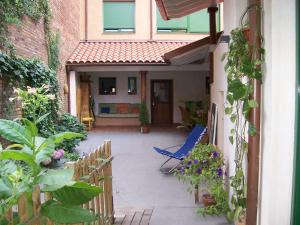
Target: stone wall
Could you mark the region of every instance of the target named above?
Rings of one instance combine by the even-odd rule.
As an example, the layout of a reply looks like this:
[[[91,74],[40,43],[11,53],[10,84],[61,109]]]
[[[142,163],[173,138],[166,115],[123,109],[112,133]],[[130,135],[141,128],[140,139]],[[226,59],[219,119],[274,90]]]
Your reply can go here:
[[[79,22],[80,24],[80,0],[64,1],[66,0],[49,0],[50,5],[52,12],[52,31],[59,31],[60,35],[59,49],[60,49],[59,59],[61,64],[58,71],[58,78],[60,87],[61,105],[62,111],[68,111],[68,97],[67,93],[64,93],[64,85],[67,85],[67,76],[65,67],[65,63],[70,55],[76,47],[80,39]],[[43,19],[35,23],[29,18],[24,18],[21,25],[15,25],[10,27],[11,39],[14,44],[18,56],[29,58],[37,58],[47,64],[48,60],[47,50],[45,40]],[[1,114],[3,101],[2,102],[0,97],[0,112]],[[0,80],[0,94],[3,90],[2,83]]]

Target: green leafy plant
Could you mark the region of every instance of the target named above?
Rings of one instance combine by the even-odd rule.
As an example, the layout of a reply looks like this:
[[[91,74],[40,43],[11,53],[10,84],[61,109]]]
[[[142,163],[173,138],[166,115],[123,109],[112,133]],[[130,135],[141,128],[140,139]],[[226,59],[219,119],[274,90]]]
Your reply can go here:
[[[38,185],[42,192],[51,194],[53,199],[49,200],[42,204],[40,214],[35,216],[48,218],[57,223],[63,223],[67,224],[76,223],[91,222],[95,220],[97,216],[86,209],[79,207],[93,198],[102,192],[101,188],[89,184],[84,182],[77,182],[72,180],[73,176],[73,169],[50,170],[44,169],[40,166],[41,162],[50,159],[55,149],[55,145],[66,139],[81,138],[81,134],[70,132],[59,133],[46,138],[38,136],[38,129],[35,123],[27,119],[22,119],[23,126],[13,121],[0,119],[0,136],[14,143],[13,145],[9,146],[4,150],[0,146],[0,220],[1,224],[5,223],[5,214],[11,207],[17,203],[21,196],[26,195],[26,200],[29,205],[32,205],[32,193]],[[36,120],[41,122],[41,119]],[[18,163],[20,160],[22,164]]]
[[[231,121],[234,125],[234,129],[231,129],[229,139],[235,150],[235,174],[231,178],[231,186],[233,189],[233,194],[231,200],[233,210],[228,213],[228,217],[233,220],[241,219],[245,216],[246,210],[246,197],[247,195],[245,178],[243,165],[248,148],[247,135],[254,136],[256,133],[256,128],[249,120],[249,114],[252,109],[258,107],[258,103],[253,97],[253,83],[255,79],[261,81],[262,77],[261,65],[263,64],[264,49],[250,44],[245,35],[245,29],[247,29],[247,24],[243,24],[243,18],[250,9],[261,10],[257,5],[251,5],[246,10],[241,20],[241,26],[231,31],[231,39],[229,45],[229,51],[223,55],[222,60],[226,59],[225,70],[227,74],[227,81],[228,85],[227,96],[227,106],[225,109],[225,113],[229,116]],[[257,40],[261,40],[261,35],[258,33],[256,34]]]
[[[12,107],[16,107],[8,101],[8,99],[15,96],[13,92],[13,87],[23,89],[21,90],[26,90],[28,86],[34,88],[40,88],[44,86],[48,86],[48,94],[54,95],[57,101],[50,101],[45,110],[50,113],[48,120],[49,120],[49,123],[45,124],[45,128],[50,127],[57,119],[57,113],[59,109],[59,95],[58,93],[59,89],[57,77],[55,71],[50,69],[38,60],[34,59],[25,59],[18,57],[11,57],[4,53],[0,51],[0,78],[4,81],[5,85],[5,91],[4,89],[3,100],[7,99],[3,107],[4,112],[13,112]],[[11,117],[6,113],[6,117],[9,118]]]
[[[144,102],[142,102],[140,106],[140,109],[139,120],[141,124],[141,126],[147,126],[149,123],[149,114],[146,103]]]
[[[58,121],[54,128],[56,132],[62,132],[69,131],[78,133],[82,134],[82,138],[79,138],[71,140],[65,140],[58,145],[57,148],[61,148],[70,153],[74,151],[74,149],[79,143],[81,141],[87,137],[87,132],[86,132],[84,124],[78,121],[78,119],[74,116],[68,113],[65,113],[60,116]],[[73,158],[76,156],[76,152],[72,155],[68,154],[65,156],[69,156]]]
[[[79,153],[77,152],[65,152],[65,157],[70,161],[76,161],[80,159],[81,159],[81,157]]]
[[[228,194],[224,188],[224,178],[225,174],[224,167],[224,161],[222,153],[219,152],[215,146],[211,145],[201,144],[197,144],[191,152],[183,161],[181,169],[176,172],[176,176],[181,180],[189,183],[193,187],[199,187],[201,184],[207,187],[203,190],[210,194],[215,200],[215,204],[204,208],[200,208],[199,211],[202,215],[226,215],[229,210],[228,201]]]

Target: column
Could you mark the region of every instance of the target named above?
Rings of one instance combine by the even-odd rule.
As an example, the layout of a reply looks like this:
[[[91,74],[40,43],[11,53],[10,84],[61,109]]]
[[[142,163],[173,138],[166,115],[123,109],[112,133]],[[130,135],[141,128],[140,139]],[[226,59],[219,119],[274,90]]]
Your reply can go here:
[[[140,71],[141,79],[141,102],[146,102],[146,93],[147,91],[146,86],[147,78],[146,80],[147,71]]]
[[[77,116],[77,98],[76,91],[77,87],[76,86],[76,72],[74,71],[70,71],[69,74],[69,94],[70,114],[74,116]]]

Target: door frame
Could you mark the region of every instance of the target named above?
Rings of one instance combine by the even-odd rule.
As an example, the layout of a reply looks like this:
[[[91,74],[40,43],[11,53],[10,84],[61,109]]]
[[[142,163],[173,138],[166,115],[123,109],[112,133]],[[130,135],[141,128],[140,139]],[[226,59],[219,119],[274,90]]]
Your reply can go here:
[[[152,85],[156,82],[170,82],[171,89],[170,92],[171,95],[170,96],[171,100],[170,105],[171,103],[171,108],[170,115],[169,115],[171,119],[171,123],[169,124],[173,124],[174,123],[173,119],[174,109],[174,88],[173,83],[174,83],[172,79],[151,79],[150,92],[150,98],[151,116],[151,124],[153,124],[153,117],[154,113],[153,110],[152,103],[154,99],[154,95],[153,97],[154,91],[154,85]]]
[[[299,63],[300,57],[300,53],[299,49],[300,45],[300,31],[299,27],[300,23],[300,15],[299,11],[300,9],[300,5],[299,1],[296,1],[296,72],[296,85],[295,89],[296,95],[296,100],[295,123],[295,142],[294,165],[294,177],[293,194],[292,217],[291,221],[291,225],[296,225],[300,224],[300,138],[298,138],[300,134],[300,94],[299,90],[300,86],[300,68]]]

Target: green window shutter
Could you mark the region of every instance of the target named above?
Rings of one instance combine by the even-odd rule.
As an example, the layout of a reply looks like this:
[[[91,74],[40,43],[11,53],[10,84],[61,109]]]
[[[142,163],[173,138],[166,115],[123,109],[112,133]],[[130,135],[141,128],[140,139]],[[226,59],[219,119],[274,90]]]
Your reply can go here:
[[[187,30],[187,17],[183,17],[178,19],[174,19],[166,21],[167,20],[163,20],[158,10],[157,11],[156,13],[157,17],[157,29],[158,31],[165,30]]]
[[[103,2],[104,18],[104,29],[134,29],[135,27],[135,3],[133,2]]]
[[[189,27],[188,31],[192,33],[209,33],[209,15],[206,9],[199,11],[189,15]],[[217,29],[217,31],[220,31],[220,14],[218,10],[216,17]]]

